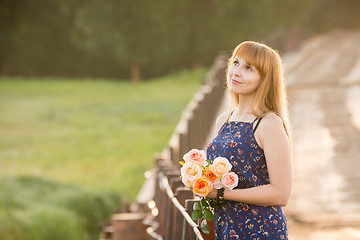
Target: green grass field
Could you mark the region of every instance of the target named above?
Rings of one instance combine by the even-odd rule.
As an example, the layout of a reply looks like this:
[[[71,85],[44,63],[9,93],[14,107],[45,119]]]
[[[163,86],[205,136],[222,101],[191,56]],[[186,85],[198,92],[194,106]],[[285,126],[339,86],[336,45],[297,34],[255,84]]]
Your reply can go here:
[[[12,208],[5,204],[15,205],[15,209],[18,205],[15,191],[29,188],[28,181],[32,182],[29,192],[38,191],[50,182],[56,182],[59,190],[67,192],[67,184],[78,193],[85,193],[78,197],[86,202],[84,196],[91,191],[90,197],[102,192],[133,200],[144,182],[144,172],[152,168],[155,154],[161,152],[165,147],[185,107],[199,87],[206,74],[205,68],[194,71],[184,71],[173,75],[155,79],[138,84],[127,82],[93,79],[70,79],[46,78],[42,79],[0,78],[0,194],[4,195],[7,190],[15,188],[13,198],[6,199],[0,198],[0,222]],[[26,209],[41,215],[43,210],[50,216],[56,214],[56,203],[63,200],[50,201],[55,209],[49,211],[47,199],[53,199],[49,196],[40,199],[34,198],[30,199]],[[71,211],[58,215],[65,220],[67,215],[71,215]],[[21,218],[18,213],[11,214],[18,222]],[[34,210],[31,204],[43,203]],[[45,188],[46,194],[57,189]],[[27,180],[18,182],[21,178],[38,180]],[[73,239],[87,239],[76,237],[76,231]],[[0,228],[0,233],[6,231]],[[41,183],[39,188],[37,182]]]

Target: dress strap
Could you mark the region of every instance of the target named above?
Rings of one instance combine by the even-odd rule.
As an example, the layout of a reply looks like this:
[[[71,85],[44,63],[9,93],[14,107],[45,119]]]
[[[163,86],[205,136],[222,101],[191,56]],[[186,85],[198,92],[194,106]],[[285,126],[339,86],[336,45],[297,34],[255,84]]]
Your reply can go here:
[[[258,118],[260,119],[256,118],[253,123],[257,120],[258,120],[253,131],[254,134],[255,132],[258,127],[260,122],[261,122],[262,118]]]

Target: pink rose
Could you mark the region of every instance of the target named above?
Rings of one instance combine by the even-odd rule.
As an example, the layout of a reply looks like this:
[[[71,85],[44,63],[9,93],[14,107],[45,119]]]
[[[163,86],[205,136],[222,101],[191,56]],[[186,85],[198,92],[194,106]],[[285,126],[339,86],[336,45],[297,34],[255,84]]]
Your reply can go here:
[[[185,161],[185,163],[190,162],[196,163],[197,164],[201,166],[203,166],[208,163],[206,163],[206,156],[205,151],[196,149],[193,149],[191,150],[183,156],[183,158]]]
[[[231,190],[237,186],[238,184],[238,177],[234,172],[230,172],[230,173],[225,174],[222,179],[221,182],[225,188],[225,189],[230,190]]]
[[[196,180],[202,176],[202,171],[199,165],[192,162],[188,162],[183,165],[180,170],[182,178],[182,182],[187,186],[189,187],[193,185],[191,184]]]
[[[222,157],[218,157],[216,158],[215,158],[212,164],[211,169],[215,174],[217,177],[222,176],[229,172],[231,170],[232,166],[228,160],[228,159]]]

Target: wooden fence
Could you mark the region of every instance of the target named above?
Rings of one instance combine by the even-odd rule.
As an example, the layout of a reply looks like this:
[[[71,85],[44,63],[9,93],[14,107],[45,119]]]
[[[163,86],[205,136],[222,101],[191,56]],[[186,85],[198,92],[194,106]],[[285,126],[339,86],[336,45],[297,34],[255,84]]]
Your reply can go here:
[[[100,240],[111,239],[118,240],[122,239],[131,240],[141,240],[148,239],[167,240],[214,239],[213,224],[209,222],[210,234],[205,234],[201,232],[197,222],[195,222],[191,219],[191,215],[195,202],[199,201],[182,183],[180,177],[180,166],[179,161],[181,161],[185,153],[194,148],[201,149],[205,148],[217,116],[219,107],[222,102],[225,91],[225,71],[227,60],[223,54],[217,57],[212,67],[203,84],[183,113],[181,119],[174,132],[169,142],[168,146],[155,160],[155,168],[151,173],[147,181],[152,181],[154,185],[150,184],[141,190],[152,197],[145,206],[138,207],[135,212],[113,214],[112,224],[103,228]]]

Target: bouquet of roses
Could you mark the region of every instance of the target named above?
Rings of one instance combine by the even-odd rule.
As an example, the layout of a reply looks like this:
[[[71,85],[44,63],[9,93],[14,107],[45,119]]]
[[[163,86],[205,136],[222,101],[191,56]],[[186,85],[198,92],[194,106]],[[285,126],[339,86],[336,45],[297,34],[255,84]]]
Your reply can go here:
[[[218,200],[206,198],[207,194],[214,188],[216,189],[231,190],[238,185],[238,177],[235,173],[230,171],[232,167],[228,159],[222,157],[218,157],[214,159],[212,164],[210,164],[210,160],[206,160],[206,155],[204,150],[193,149],[186,153],[183,158],[185,160],[180,162],[182,166],[180,170],[181,174],[182,182],[197,195],[201,198],[201,202],[194,205],[194,210],[192,214],[192,219],[197,220],[204,218],[201,223],[201,227],[204,233],[208,233],[207,221],[214,219],[213,210],[218,207]]]

